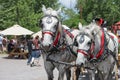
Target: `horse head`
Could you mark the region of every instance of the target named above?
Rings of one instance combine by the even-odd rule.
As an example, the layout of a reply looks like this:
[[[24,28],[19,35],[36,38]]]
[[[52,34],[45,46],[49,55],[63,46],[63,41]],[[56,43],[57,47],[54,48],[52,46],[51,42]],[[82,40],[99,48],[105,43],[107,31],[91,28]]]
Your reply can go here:
[[[47,10],[45,6],[43,6],[42,9],[44,15],[40,21],[40,26],[42,30],[42,41],[41,42],[42,46],[48,48],[46,49],[47,51],[50,47],[55,45],[57,41],[55,40],[59,38],[61,29],[61,24],[58,16],[61,9],[57,10],[58,11],[51,9],[53,8],[47,8]]]
[[[101,80],[110,80],[111,77],[108,77],[111,75],[108,73],[113,72],[114,72],[114,73],[116,77],[116,70],[115,72],[116,66],[117,65],[118,65],[116,61],[118,56],[118,41],[117,37],[113,34],[109,32],[104,30],[99,26],[94,23],[92,23],[88,25],[83,28],[82,28],[80,24],[79,29],[83,29],[82,30],[78,36],[77,34],[75,41],[77,45],[78,48],[77,53],[76,65],[79,65],[86,64],[84,65],[90,68],[94,68],[93,67],[97,69],[95,70],[101,71],[104,76],[103,77]],[[102,76],[97,76],[100,77]],[[114,63],[116,64],[113,64]]]
[[[104,39],[101,38],[104,38],[104,33],[101,27],[96,24],[97,23],[92,22],[92,23],[86,26],[82,27],[81,26],[80,24],[79,29],[81,29],[81,33],[76,37],[76,41],[78,45],[78,52],[77,50],[78,54],[76,61],[76,65],[77,64],[81,65],[83,63],[84,64],[86,60],[87,60],[93,57],[94,56],[96,57],[94,58],[98,58],[100,56],[98,55],[97,55],[99,51],[100,49],[101,51],[101,47],[104,46]],[[94,54],[93,53],[94,50]]]
[[[92,33],[94,28],[90,28],[90,24],[89,26],[84,26],[84,27],[79,23],[80,34],[77,35],[75,39],[75,43],[76,43],[78,48],[77,52],[78,54],[77,55],[76,64],[79,65],[85,64],[85,63],[88,59],[88,58],[92,57],[91,53],[93,50],[94,42],[94,38]]]

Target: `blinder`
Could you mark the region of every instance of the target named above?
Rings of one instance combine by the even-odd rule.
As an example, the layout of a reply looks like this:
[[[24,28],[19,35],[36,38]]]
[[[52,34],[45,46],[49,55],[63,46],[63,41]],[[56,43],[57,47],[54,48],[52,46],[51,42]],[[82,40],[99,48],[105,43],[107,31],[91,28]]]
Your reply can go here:
[[[39,22],[39,27],[43,28],[42,19],[40,19]]]
[[[77,40],[76,39],[78,35],[77,35],[74,40],[73,45],[77,47],[78,45]]]

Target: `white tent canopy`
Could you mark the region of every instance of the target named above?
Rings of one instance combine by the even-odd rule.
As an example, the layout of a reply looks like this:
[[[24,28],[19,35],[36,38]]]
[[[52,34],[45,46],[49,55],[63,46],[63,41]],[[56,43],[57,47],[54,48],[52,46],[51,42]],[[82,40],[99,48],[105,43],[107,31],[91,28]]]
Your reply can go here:
[[[13,25],[13,26],[2,31],[1,34],[6,35],[30,35],[34,33],[34,32],[31,31],[23,27],[20,27],[22,26],[15,24],[17,25]]]
[[[42,35],[42,33],[43,32],[39,31],[35,33],[31,36],[34,38],[37,36],[39,36],[41,39]]]

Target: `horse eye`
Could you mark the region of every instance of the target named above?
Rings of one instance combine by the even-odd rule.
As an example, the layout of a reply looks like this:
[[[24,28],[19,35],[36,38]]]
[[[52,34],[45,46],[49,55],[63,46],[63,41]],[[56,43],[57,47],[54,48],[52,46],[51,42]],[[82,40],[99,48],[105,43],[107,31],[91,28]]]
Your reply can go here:
[[[59,22],[57,22],[55,26],[57,28],[59,26]]]
[[[55,25],[54,28],[57,29],[57,25]]]
[[[89,40],[88,45],[91,45],[91,42]]]
[[[76,40],[76,38],[73,44],[76,46],[78,46],[78,44]]]
[[[78,43],[76,42],[73,43],[75,44],[73,45],[78,46]]]
[[[40,20],[39,25],[42,29],[43,27],[42,20]]]

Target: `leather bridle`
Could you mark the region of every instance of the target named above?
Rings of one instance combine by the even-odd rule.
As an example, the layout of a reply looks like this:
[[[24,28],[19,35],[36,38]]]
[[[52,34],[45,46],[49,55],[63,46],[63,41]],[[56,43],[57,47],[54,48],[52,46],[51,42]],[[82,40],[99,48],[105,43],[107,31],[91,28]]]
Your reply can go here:
[[[42,23],[42,19],[46,17],[51,18],[53,17],[57,19],[58,21],[55,26],[56,29],[55,32],[54,32],[50,30],[42,30],[42,41],[43,39],[45,34],[48,34],[52,36],[53,38],[53,44],[52,42],[51,46],[56,46],[58,42],[59,39],[57,38],[60,38],[59,23],[59,21],[58,17],[51,15],[47,15],[43,17],[42,18],[40,22],[41,22],[40,25],[41,23],[41,28],[43,28],[44,27]],[[51,21],[49,22],[50,21],[45,21],[49,23],[48,24],[50,24],[50,22],[53,22]]]
[[[95,43],[94,45],[94,40],[91,39],[91,42],[89,43],[90,47],[88,50],[81,49],[77,49],[77,52],[82,54],[88,58],[92,58],[93,57],[92,52],[93,54]],[[84,36],[85,35],[89,37],[90,37],[89,34],[85,33],[81,33],[83,34],[79,34],[78,37],[80,35]]]

